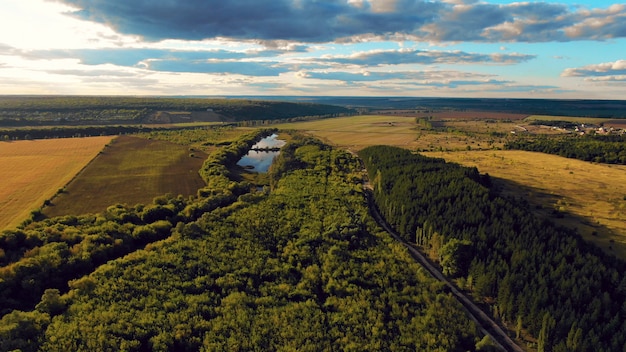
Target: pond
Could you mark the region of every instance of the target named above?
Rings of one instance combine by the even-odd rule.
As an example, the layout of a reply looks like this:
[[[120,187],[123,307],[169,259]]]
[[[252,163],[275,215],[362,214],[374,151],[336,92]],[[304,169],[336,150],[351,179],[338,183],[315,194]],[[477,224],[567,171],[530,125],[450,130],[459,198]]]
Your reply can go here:
[[[264,138],[253,146],[249,152],[236,163],[238,165],[255,172],[263,173],[267,172],[273,160],[280,152],[278,149],[266,150],[261,150],[267,148],[279,148],[285,145],[286,141],[277,139],[278,135],[273,133],[271,136]]]

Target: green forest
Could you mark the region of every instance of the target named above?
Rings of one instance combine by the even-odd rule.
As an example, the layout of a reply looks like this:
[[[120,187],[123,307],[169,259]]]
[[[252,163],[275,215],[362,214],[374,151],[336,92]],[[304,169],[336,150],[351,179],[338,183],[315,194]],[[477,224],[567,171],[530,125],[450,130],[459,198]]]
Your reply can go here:
[[[491,181],[488,175],[481,175],[476,168],[465,168],[441,159],[425,157],[400,148],[381,146],[366,148],[359,153],[367,168],[376,204],[385,217],[406,240],[419,246],[440,264],[444,273],[457,279],[458,285],[469,291],[477,301],[482,301],[495,316],[512,327],[519,336],[526,330],[535,338],[537,351],[621,351],[626,349],[626,278],[622,275],[626,269],[625,263],[605,254],[594,246],[583,241],[574,230],[556,226],[549,221],[532,215],[526,202],[520,198],[503,198],[490,187]]]
[[[602,163],[626,165],[626,138],[622,135],[587,135],[583,136],[561,136],[557,137],[549,136],[543,136],[531,138],[519,138],[509,142],[505,145],[505,149],[510,149],[532,151],[558,155],[564,157],[577,159],[587,161]]]
[[[61,126],[74,125],[145,124],[149,116],[160,111],[189,112],[213,112],[226,122],[253,120],[263,120],[284,119],[307,116],[326,116],[355,113],[352,109],[337,106],[300,102],[296,103],[288,102],[245,99],[135,97],[95,96],[1,96],[0,101],[0,126],[14,127],[19,126],[57,125]]]
[[[491,343],[468,317],[454,297],[412,260],[406,249],[381,230],[370,216],[362,185],[362,164],[356,156],[307,137],[296,136],[284,147],[269,172],[270,185],[261,190],[247,181],[235,181],[232,165],[261,137],[274,131],[259,129],[215,150],[206,160],[200,172],[207,184],[195,197],[161,196],[148,205],[113,205],[104,213],[32,221],[0,235],[0,289],[1,295],[0,350],[43,351],[293,351],[343,350],[348,351],[453,351],[494,350]]]

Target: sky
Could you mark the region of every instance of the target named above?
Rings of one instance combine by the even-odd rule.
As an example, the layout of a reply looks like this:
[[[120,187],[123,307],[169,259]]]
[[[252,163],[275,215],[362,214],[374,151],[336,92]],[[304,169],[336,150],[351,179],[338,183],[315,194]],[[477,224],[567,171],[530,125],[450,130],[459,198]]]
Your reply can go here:
[[[0,7],[0,94],[91,95],[200,95],[223,96],[246,95],[463,97],[595,99],[626,99],[626,4],[608,0],[540,1],[470,0],[81,0],[1,0]]]

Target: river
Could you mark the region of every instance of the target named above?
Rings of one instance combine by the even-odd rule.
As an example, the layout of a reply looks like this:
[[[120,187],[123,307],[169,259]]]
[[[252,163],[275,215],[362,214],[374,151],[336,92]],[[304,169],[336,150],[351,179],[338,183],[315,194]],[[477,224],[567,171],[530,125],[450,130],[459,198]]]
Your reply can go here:
[[[259,150],[257,149],[272,148],[279,148],[285,145],[286,141],[279,139],[277,134],[273,134],[265,138],[255,144],[248,153],[237,162],[238,165],[255,172],[263,173],[267,172],[273,160],[281,151],[275,150]]]

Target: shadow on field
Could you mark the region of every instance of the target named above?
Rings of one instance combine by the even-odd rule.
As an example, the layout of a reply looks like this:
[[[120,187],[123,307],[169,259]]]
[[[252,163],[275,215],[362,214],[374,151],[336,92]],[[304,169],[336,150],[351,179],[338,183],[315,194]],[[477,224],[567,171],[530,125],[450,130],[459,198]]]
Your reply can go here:
[[[493,186],[498,193],[504,197],[513,201],[520,205],[526,204],[526,206],[532,213],[541,218],[547,219],[561,226],[574,230],[585,240],[596,245],[608,254],[621,258],[626,258],[626,243],[617,239],[624,239],[622,235],[607,227],[598,223],[590,218],[571,213],[567,208],[567,201],[561,196],[547,192],[541,189],[529,187],[506,179],[491,177]]]

